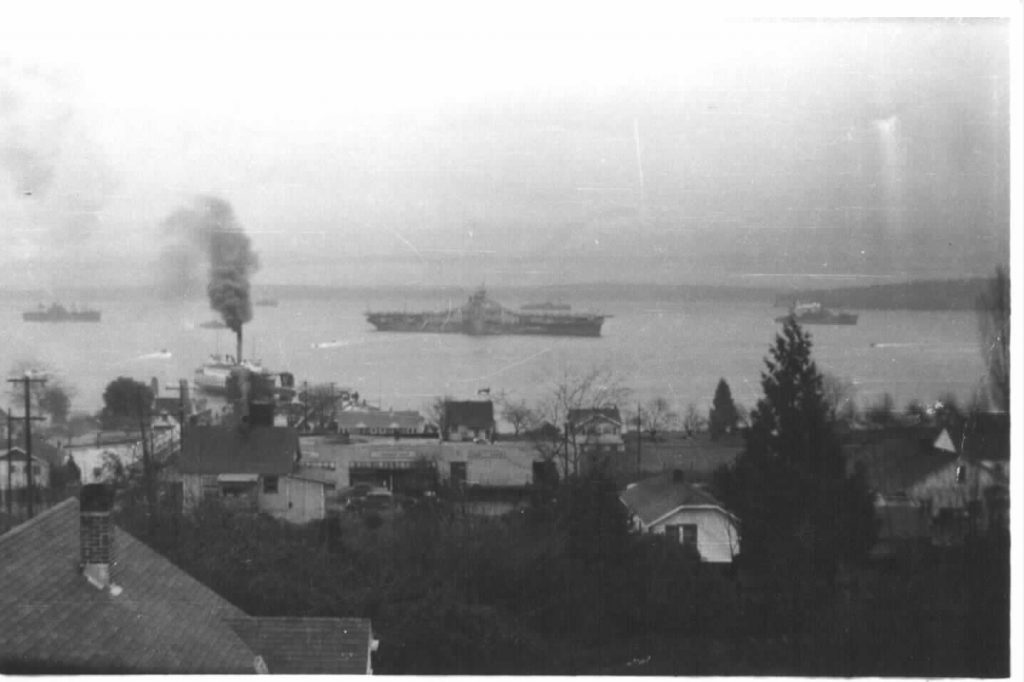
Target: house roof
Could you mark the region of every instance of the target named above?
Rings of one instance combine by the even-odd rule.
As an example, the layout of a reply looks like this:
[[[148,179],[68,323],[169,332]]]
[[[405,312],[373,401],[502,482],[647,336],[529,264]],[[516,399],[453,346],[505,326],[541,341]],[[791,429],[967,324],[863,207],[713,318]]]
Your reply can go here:
[[[365,674],[368,669],[372,635],[370,620],[358,618],[229,618],[228,622],[238,635],[255,651],[259,651],[271,672],[277,674]]]
[[[620,494],[620,500],[647,526],[683,507],[715,507],[728,514],[719,501],[707,492],[683,481],[675,481],[672,472],[644,480],[630,486]]]
[[[101,590],[90,584],[80,571],[79,500],[72,497],[0,537],[0,643],[0,672],[153,673],[235,674],[256,672],[256,659],[261,656],[271,673],[366,673],[372,632],[369,620],[348,618],[252,618],[120,528],[113,527],[116,560],[111,567],[111,582],[122,591]]]
[[[51,466],[62,466],[67,457],[57,448],[40,441],[33,443],[33,459],[45,462]],[[24,461],[27,457],[23,447],[16,446],[10,449],[15,461]],[[7,454],[6,448],[1,455],[0,453],[0,458],[6,458]]]
[[[111,567],[112,582],[123,589],[119,595],[93,587],[79,571],[79,502],[72,497],[0,537],[0,606],[0,670],[30,669],[95,672],[253,673],[254,652],[222,619],[245,614],[124,531],[114,527],[117,562]]]
[[[863,466],[869,489],[885,496],[905,492],[915,484],[935,472],[957,461],[959,455],[934,448],[933,444],[942,429],[931,428],[927,429],[913,428],[909,429],[892,429],[861,434],[859,443],[849,445],[843,449],[849,467]]]
[[[344,411],[337,415],[336,420],[340,428],[347,429],[363,428],[372,429],[418,429],[424,424],[424,418],[418,411]]]
[[[266,475],[284,475],[292,472],[299,449],[298,432],[288,427],[254,426],[246,428],[215,426],[196,426],[186,431],[178,467],[182,473],[199,474],[248,473]]]
[[[486,429],[494,427],[493,401],[445,401],[445,417],[449,425],[460,426],[477,429]]]
[[[619,409],[615,406],[605,407],[574,409],[569,410],[568,417],[569,422],[577,426],[595,419],[601,419],[613,422],[618,425],[622,426],[622,421]]]

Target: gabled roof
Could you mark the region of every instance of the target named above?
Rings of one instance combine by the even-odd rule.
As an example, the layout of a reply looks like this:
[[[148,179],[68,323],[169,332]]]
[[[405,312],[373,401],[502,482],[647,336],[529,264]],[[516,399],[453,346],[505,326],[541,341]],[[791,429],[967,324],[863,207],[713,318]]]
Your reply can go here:
[[[33,459],[45,462],[52,467],[63,465],[66,459],[65,455],[57,448],[42,442],[33,443]],[[27,458],[24,447],[16,446],[11,448],[11,454],[14,461],[25,461]],[[7,450],[4,449],[0,455],[0,459],[7,459]]]
[[[266,618],[228,618],[228,622],[238,635],[255,651],[259,651],[271,673],[278,674],[366,674],[369,668],[369,659],[372,636],[370,620],[357,618],[290,618],[286,617]]]
[[[370,620],[347,618],[252,618],[120,528],[113,527],[115,560],[111,567],[111,581],[121,592],[97,589],[80,572],[79,500],[72,497],[0,536],[0,669],[0,673],[174,673],[231,674],[256,672],[256,657],[262,658],[271,673],[306,673],[366,674],[372,634]]]
[[[495,424],[492,401],[445,401],[445,417],[449,426],[462,426],[475,429],[486,429],[493,428]]]
[[[186,430],[179,462],[179,471],[189,474],[211,474],[244,473],[266,475],[286,475],[292,471],[299,448],[298,434],[294,429],[283,427],[255,426],[245,428],[217,426],[197,426]]]
[[[615,406],[609,407],[573,409],[569,410],[568,417],[569,422],[577,426],[595,419],[601,419],[610,421],[621,427],[622,421],[619,409]]]
[[[0,540],[0,643],[0,670],[28,669],[105,672],[253,673],[254,653],[222,619],[245,614],[124,531],[114,528],[117,559],[111,570],[113,583],[123,588],[119,595],[93,587],[79,571],[79,500],[71,498],[1,536]]]
[[[641,521],[644,525],[650,525],[683,507],[705,508],[714,507],[731,516],[718,500],[708,493],[683,481],[675,481],[672,472],[644,480],[630,486],[620,494],[620,499]]]

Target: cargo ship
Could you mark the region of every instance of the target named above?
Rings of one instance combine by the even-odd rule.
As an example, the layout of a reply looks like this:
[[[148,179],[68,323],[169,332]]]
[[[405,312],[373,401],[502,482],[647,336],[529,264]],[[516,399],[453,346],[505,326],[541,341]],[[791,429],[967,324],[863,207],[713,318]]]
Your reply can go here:
[[[791,317],[795,318],[798,323],[805,324],[848,325],[857,325],[858,315],[846,312],[834,312],[825,308],[819,303],[797,303],[790,310],[788,315],[775,318],[777,322],[785,322]]]
[[[30,322],[101,322],[101,313],[97,310],[72,308],[68,309],[59,304],[55,303],[46,308],[41,303],[36,310],[23,312],[23,321]]]
[[[485,289],[481,288],[472,294],[463,306],[445,311],[416,313],[400,312],[368,312],[365,317],[379,331],[437,333],[459,333],[471,335],[539,335],[600,337],[602,324],[608,316],[599,314],[572,314],[550,311],[511,310],[487,297]]]

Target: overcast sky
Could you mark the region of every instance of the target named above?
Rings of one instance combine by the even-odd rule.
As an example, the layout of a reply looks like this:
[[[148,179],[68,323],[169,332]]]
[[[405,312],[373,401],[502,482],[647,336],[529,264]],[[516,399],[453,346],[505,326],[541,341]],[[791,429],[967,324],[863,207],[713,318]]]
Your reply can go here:
[[[186,3],[155,13],[117,4],[117,14],[67,5],[58,15],[42,8],[0,28],[0,285],[52,286],[146,281],[160,252],[163,219],[200,193],[228,200],[253,240],[262,265],[255,283],[397,284],[564,283],[594,280],[753,283],[796,274],[843,278],[953,277],[985,274],[1007,259],[1009,226],[1009,25],[1001,20],[720,21],[627,7],[592,15],[579,3],[572,10],[523,12],[511,3],[468,16],[409,4],[357,12],[282,2],[274,13],[233,3],[220,11]]]

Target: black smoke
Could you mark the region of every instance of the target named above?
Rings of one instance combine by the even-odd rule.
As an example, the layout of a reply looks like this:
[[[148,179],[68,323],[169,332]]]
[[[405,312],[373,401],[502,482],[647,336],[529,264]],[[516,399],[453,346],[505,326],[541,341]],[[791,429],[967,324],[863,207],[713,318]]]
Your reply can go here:
[[[258,259],[252,249],[250,240],[227,201],[214,196],[201,196],[196,198],[191,206],[178,209],[167,218],[163,225],[167,241],[162,254],[163,277],[162,290],[166,295],[183,296],[192,293],[197,282],[199,268],[204,260],[207,267],[207,281],[206,288],[211,308],[219,313],[223,322],[237,334],[243,325],[252,319],[249,278],[258,268]]]

